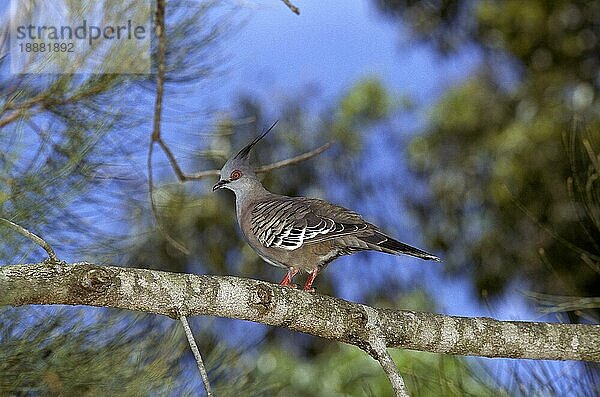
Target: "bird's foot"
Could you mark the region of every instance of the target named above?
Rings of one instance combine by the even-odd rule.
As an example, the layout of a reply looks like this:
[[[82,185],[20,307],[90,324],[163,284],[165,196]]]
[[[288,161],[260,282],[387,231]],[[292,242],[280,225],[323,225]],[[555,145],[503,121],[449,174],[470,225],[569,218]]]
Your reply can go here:
[[[298,285],[292,283],[292,279],[294,276],[298,271],[295,267],[290,267],[286,275],[280,283],[281,286],[287,286],[293,288],[298,288]]]
[[[307,287],[303,288],[303,291],[310,293],[315,293],[316,291],[317,290],[313,287],[305,288]]]
[[[310,272],[307,280],[304,286],[303,290],[307,292],[312,293],[316,292],[316,290],[312,285],[312,284],[316,277],[320,269],[317,267]]]

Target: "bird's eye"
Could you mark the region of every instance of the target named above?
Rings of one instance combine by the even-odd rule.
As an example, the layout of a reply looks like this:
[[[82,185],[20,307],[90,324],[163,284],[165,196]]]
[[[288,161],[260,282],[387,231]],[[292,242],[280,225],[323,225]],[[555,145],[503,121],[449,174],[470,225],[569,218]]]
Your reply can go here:
[[[242,176],[242,172],[238,170],[235,170],[231,172],[230,176],[230,180],[236,180],[240,178]]]

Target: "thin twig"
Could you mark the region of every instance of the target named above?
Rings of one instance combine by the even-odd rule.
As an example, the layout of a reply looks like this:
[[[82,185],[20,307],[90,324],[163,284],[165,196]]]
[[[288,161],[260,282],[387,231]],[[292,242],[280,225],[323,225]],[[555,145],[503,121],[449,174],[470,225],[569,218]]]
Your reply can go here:
[[[157,0],[157,7],[155,15],[155,28],[158,41],[156,94],[154,112],[153,129],[149,146],[147,163],[149,192],[152,211],[159,231],[168,242],[183,253],[188,255],[189,251],[185,246],[170,236],[161,224],[153,195],[152,157],[154,144],[158,144],[166,155],[179,181],[184,182],[190,180],[196,180],[211,176],[218,176],[220,171],[216,170],[203,171],[189,175],[185,174],[179,165],[175,156],[163,139],[161,135],[161,118],[163,103],[165,68],[166,40],[165,37],[166,30],[165,23],[165,0]],[[333,144],[330,142],[314,150],[295,157],[258,168],[255,172],[262,173],[294,164],[308,159],[315,156],[328,149]],[[286,4],[293,11],[299,14],[299,10],[288,1],[283,0]]]
[[[165,18],[165,4],[164,0],[158,0],[157,5],[155,25],[156,33],[158,41],[157,66],[157,82],[155,103],[154,118],[151,144],[158,143],[166,154],[170,162],[180,181],[185,181],[185,176],[171,151],[162,139],[160,125],[161,121],[165,71],[165,64],[166,44],[165,35],[166,31]]]
[[[9,124],[19,117],[23,115],[24,111],[20,109],[19,110],[15,110],[10,113],[9,115],[2,119],[0,119],[0,128],[4,127],[5,125]]]
[[[44,101],[47,98],[42,94],[40,94],[22,103],[17,106],[13,106],[12,104],[5,105],[3,109],[2,108],[2,113],[8,110],[13,110],[10,114],[0,120],[0,128],[1,128],[11,123],[18,118],[26,115],[28,110]],[[34,113],[38,112],[31,112],[30,116]]]
[[[60,263],[60,261],[52,248],[46,241],[37,235],[31,232],[19,225],[9,220],[4,218],[0,218],[0,220],[4,221],[9,227],[26,237],[41,247],[46,251],[48,255],[50,260],[57,263]]]
[[[367,318],[367,322],[364,329],[368,332],[368,336],[365,341],[367,345],[361,346],[363,350],[380,363],[390,382],[394,391],[395,397],[408,397],[409,395],[402,377],[396,365],[388,352],[386,344],[386,340],[382,330],[380,317],[377,311],[370,307],[366,306],[364,308]]]
[[[523,295],[535,301],[538,306],[538,310],[544,313],[551,313],[572,311],[588,309],[596,309],[600,308],[600,297],[587,297],[565,296],[540,293],[532,291],[524,291]]]
[[[333,142],[328,142],[318,148],[306,153],[296,156],[292,158],[276,162],[265,166],[260,167],[255,171],[258,173],[264,173],[298,163],[309,159],[318,155],[328,149],[333,145]]]
[[[152,211],[159,231],[167,241],[177,249],[186,255],[189,255],[190,251],[182,244],[169,235],[162,225],[159,218],[153,194],[153,180],[152,161],[153,149],[155,142],[158,142],[165,152],[179,176],[182,172],[170,151],[162,139],[160,127],[161,120],[165,70],[165,55],[166,51],[165,32],[165,0],[158,0],[155,18],[155,29],[158,40],[157,80],[153,127],[149,148],[147,161],[148,179],[148,185]]]
[[[408,391],[406,387],[403,379],[396,365],[388,351],[384,341],[382,337],[377,337],[370,341],[369,342],[370,348],[367,352],[376,360],[378,361],[388,377],[394,391],[395,397],[409,397]]]
[[[333,142],[329,142],[313,150],[291,158],[273,163],[260,167],[255,170],[256,173],[263,173],[299,163],[307,160],[320,154],[328,149],[332,146]],[[221,170],[207,170],[185,176],[187,180],[196,180],[212,176],[219,176]]]
[[[157,0],[157,7],[155,17],[155,30],[158,41],[157,66],[157,81],[154,118],[152,137],[153,142],[160,139],[160,125],[162,109],[163,92],[164,86],[165,64],[166,45],[165,40],[165,4],[164,0]]]
[[[292,4],[290,0],[282,0],[285,5],[293,12],[298,15],[300,15],[300,11],[297,7]]]
[[[180,181],[183,182],[187,181],[189,178],[182,170],[179,165],[175,157],[170,149],[163,140],[160,136],[157,141],[163,150],[170,162],[172,167]]]
[[[185,315],[180,315],[180,320],[182,324],[191,349],[195,358],[199,370],[205,387],[206,392],[208,397],[212,397],[212,392],[207,372],[200,353],[196,343],[191,329]]]

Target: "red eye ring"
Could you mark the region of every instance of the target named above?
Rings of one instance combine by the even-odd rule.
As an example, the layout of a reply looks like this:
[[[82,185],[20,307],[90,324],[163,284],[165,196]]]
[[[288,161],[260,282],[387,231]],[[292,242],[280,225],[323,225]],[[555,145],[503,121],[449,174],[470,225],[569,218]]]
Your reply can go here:
[[[240,178],[242,176],[242,172],[238,170],[235,170],[231,172],[230,176],[230,180],[236,180]]]

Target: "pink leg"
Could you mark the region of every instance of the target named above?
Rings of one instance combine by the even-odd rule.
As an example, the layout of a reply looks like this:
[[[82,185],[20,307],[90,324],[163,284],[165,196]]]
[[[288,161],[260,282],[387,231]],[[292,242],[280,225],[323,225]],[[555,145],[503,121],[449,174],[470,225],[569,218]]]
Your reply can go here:
[[[291,283],[293,277],[297,274],[299,270],[293,267],[290,267],[286,275],[280,283],[280,285],[284,286],[288,286],[292,288],[297,288],[296,284]]]
[[[315,292],[315,288],[312,288],[312,284],[318,274],[318,273],[320,269],[317,267],[310,272],[307,280],[304,287],[304,291],[311,292]]]

